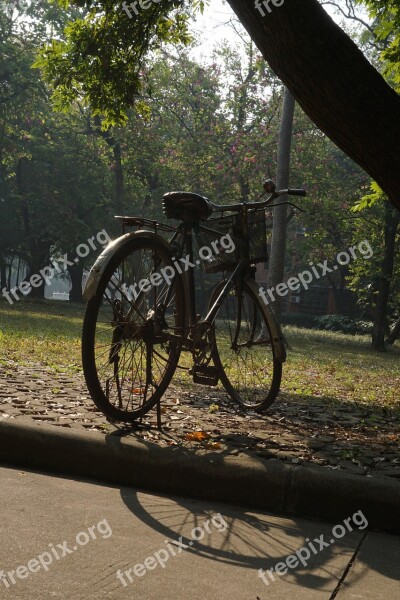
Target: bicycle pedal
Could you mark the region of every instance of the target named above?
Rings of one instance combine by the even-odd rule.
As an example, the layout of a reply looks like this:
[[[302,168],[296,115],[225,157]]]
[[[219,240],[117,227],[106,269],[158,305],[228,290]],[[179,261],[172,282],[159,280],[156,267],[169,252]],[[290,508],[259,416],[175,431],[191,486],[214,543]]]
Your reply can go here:
[[[190,371],[193,378],[193,382],[199,384],[203,385],[216,386],[219,380],[219,374],[218,369],[214,366],[194,366]]]

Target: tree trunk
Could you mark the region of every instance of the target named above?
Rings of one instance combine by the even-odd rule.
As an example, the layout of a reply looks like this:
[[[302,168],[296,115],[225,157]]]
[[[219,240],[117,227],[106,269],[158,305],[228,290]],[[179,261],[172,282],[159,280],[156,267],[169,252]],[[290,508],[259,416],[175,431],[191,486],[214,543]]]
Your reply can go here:
[[[290,158],[295,101],[289,90],[285,89],[279,136],[277,168],[277,180],[276,185],[277,189],[284,189],[289,187]],[[268,266],[268,288],[276,287],[278,284],[283,282],[286,244],[287,206],[281,205],[273,209],[273,218],[272,241]],[[275,293],[275,301],[272,305],[275,315],[280,319],[282,301],[280,296]],[[275,204],[280,204],[286,200],[287,196],[281,196],[275,200]]]
[[[69,294],[69,301],[79,303],[83,302],[82,293],[82,287],[83,265],[79,264],[68,265],[68,271],[71,282],[71,288]]]
[[[41,286],[36,288],[34,287],[33,286],[29,295],[30,298],[39,299],[44,299],[45,297],[45,286],[43,283]],[[26,278],[27,282],[30,278]]]
[[[26,175],[24,166],[27,160],[23,157],[18,159],[16,172],[16,176],[18,191],[21,197],[21,212],[23,221],[25,237],[28,239],[29,255],[27,259],[29,267],[27,276],[24,280],[28,281],[32,275],[37,274],[41,268],[45,266],[48,261],[49,256],[50,242],[46,241],[40,241],[32,235],[31,217],[30,204],[27,195],[29,188],[28,176]],[[45,287],[44,283],[38,287],[31,287],[30,298],[44,299],[45,295]],[[16,285],[20,284],[19,279],[21,258],[19,258]]]
[[[396,209],[394,209],[386,202],[385,213],[385,249],[381,272],[378,279],[378,292],[374,314],[374,319],[372,335],[372,347],[377,350],[381,351],[385,351],[385,338],[388,329],[387,314],[387,309],[390,292],[391,282],[393,274],[394,262],[396,251],[396,236],[400,218],[400,212]]]
[[[2,254],[0,252],[0,289],[6,288],[7,286],[7,266],[4,258]]]
[[[333,293],[336,313],[341,315],[343,311],[343,294],[346,284],[346,277],[348,274],[348,269],[339,268],[339,270],[336,277],[329,274],[326,276],[329,282]]]
[[[18,263],[16,277],[15,286],[18,286],[20,282],[19,280],[20,274],[21,262],[21,258],[22,257],[18,256]]]
[[[249,61],[247,74],[240,89],[237,101],[237,133],[242,134],[244,131],[249,110],[248,97],[248,87],[256,74],[256,70],[254,67],[254,55],[253,44],[251,41],[249,51]],[[250,195],[250,184],[248,174],[243,173],[238,160],[236,160],[236,167],[239,174],[240,197],[242,202],[248,202]]]
[[[121,147],[119,142],[115,142],[113,146],[114,163],[115,167],[114,176],[115,174],[116,194],[116,211],[118,215],[123,215],[124,211],[124,176],[121,155]]]
[[[398,319],[398,320],[395,324],[386,341],[387,346],[388,345],[393,345],[395,341],[399,338],[400,334],[400,319]]]
[[[114,161],[112,167],[113,167],[115,184],[115,209],[117,215],[123,215],[124,209],[124,175],[121,152],[121,146],[119,142],[110,130],[103,131],[101,127],[101,119],[97,114],[93,119],[96,133],[103,138],[112,150]]]
[[[16,255],[14,254],[13,254],[10,259],[10,261],[8,265],[7,282],[6,286],[9,290],[12,286],[12,277],[14,260]]]
[[[49,265],[50,257],[50,242],[45,240],[41,241],[35,238],[31,238],[30,245],[29,270],[25,280],[28,281],[32,275],[37,274],[45,267]],[[46,284],[44,283],[38,287],[32,287],[30,294],[29,293],[30,298],[41,299],[45,299],[45,292]]]
[[[375,179],[396,206],[400,209],[400,98],[368,61],[354,43],[329,16],[316,0],[285,0],[279,8],[269,3],[270,14],[263,4],[257,9],[252,0],[227,0],[275,73],[284,83],[307,114],[326,135]]]

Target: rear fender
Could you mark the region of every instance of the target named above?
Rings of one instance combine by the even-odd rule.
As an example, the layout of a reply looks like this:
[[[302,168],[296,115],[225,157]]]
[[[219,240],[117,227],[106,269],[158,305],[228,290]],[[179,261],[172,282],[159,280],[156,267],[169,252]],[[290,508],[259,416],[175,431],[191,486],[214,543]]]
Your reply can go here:
[[[131,244],[135,240],[143,239],[153,240],[155,239],[164,246],[167,253],[172,256],[170,244],[163,238],[153,232],[145,230],[138,230],[138,231],[127,233],[110,242],[104,250],[103,250],[90,270],[83,294],[83,298],[86,303],[92,299],[96,293],[99,285],[100,280],[115,254],[117,252],[122,248]]]

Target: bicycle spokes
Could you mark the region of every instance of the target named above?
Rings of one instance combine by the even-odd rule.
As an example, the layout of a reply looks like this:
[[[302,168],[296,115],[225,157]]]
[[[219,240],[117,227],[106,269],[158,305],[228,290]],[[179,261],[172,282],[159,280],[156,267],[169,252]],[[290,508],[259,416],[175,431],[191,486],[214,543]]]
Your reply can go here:
[[[245,283],[242,289],[233,289],[225,298],[214,324],[215,345],[214,356],[214,362],[221,372],[220,378],[230,395],[240,404],[245,407],[260,410],[270,405],[274,400],[279,389],[281,365],[275,360],[268,321],[256,293]],[[218,287],[214,294],[214,299],[218,294]]]
[[[146,412],[165,386],[166,377],[170,377],[176,365],[181,339],[179,334],[183,329],[182,315],[183,301],[183,294],[180,281],[168,281],[161,278],[152,278],[158,285],[150,285],[151,276],[162,271],[169,263],[168,255],[150,242],[123,256],[116,263],[113,271],[105,276],[101,297],[97,298],[97,311],[95,320],[88,315],[89,325],[93,328],[94,338],[93,359],[96,377],[103,394],[98,396],[110,407],[110,414],[114,408],[125,414],[128,421]]]

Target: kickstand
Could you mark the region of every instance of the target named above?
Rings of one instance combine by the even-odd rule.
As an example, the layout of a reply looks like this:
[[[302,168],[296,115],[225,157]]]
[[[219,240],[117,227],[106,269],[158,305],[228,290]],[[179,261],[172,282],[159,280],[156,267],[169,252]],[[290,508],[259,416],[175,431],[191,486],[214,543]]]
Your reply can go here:
[[[160,432],[162,430],[161,413],[161,400],[160,397],[157,401],[157,428]]]

